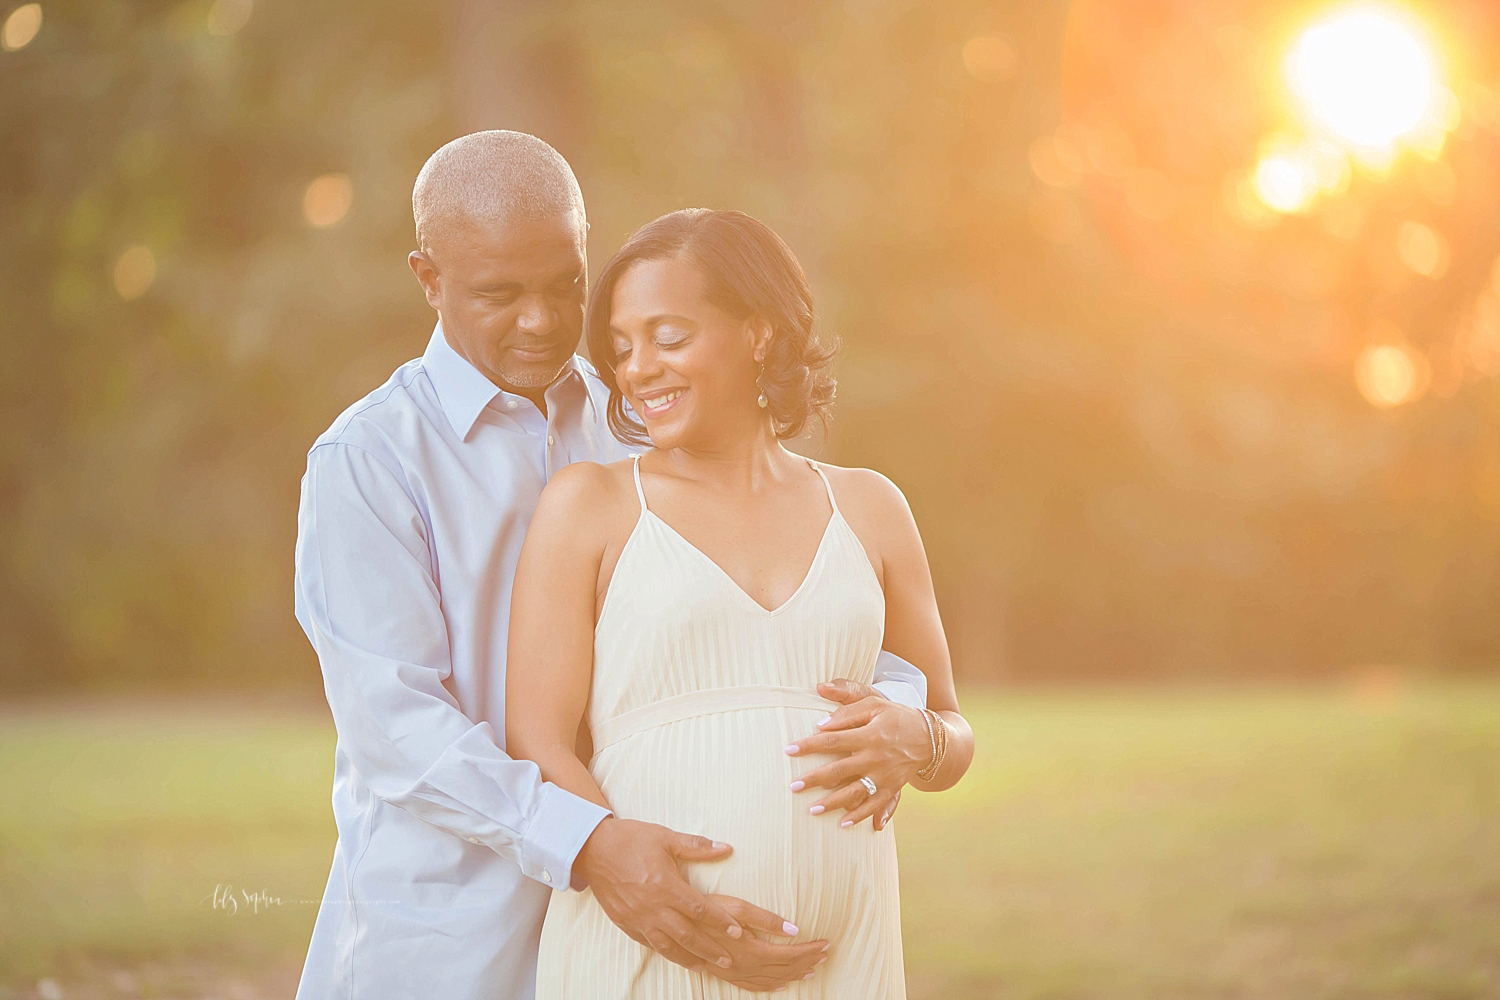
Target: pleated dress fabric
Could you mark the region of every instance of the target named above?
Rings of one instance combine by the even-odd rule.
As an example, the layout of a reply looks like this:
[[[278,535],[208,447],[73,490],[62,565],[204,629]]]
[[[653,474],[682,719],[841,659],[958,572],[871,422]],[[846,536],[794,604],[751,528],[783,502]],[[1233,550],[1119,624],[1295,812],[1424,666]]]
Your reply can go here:
[[[794,1000],[900,1000],[905,997],[896,852],[892,826],[875,833],[869,820],[840,829],[837,812],[813,817],[807,807],[827,790],[791,793],[793,778],[833,758],[825,755],[786,756],[784,746],[815,731],[817,720],[838,706],[816,695],[817,682],[836,677],[869,683],[882,645],[885,599],[866,552],[829,493],[832,514],[806,577],[791,597],[774,611],[762,607],[709,558],[649,510],[636,463],[635,476],[641,515],[619,558],[596,627],[593,681],[588,716],[596,752],[589,766],[616,814],[729,843],[735,849],[728,860],[684,865],[689,881],[702,891],[737,896],[789,918],[801,928],[797,940],[829,939],[830,956],[812,979],[794,982],[786,995]],[[629,938],[612,923],[589,891],[553,893],[541,936],[537,1000],[726,1000],[753,995],[714,977],[677,966]]]

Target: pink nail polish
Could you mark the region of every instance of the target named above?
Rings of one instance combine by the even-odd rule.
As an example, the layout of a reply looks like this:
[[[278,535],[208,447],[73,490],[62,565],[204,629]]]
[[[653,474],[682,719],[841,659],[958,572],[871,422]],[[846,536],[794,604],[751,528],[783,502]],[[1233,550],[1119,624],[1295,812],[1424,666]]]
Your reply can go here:
[[[815,974],[814,972],[810,972],[803,977],[801,977],[805,980],[813,978]]]
[[[791,782],[790,789],[794,792],[798,792],[802,790],[806,787],[804,781],[799,779]]]
[[[832,721],[831,716],[825,716],[815,724],[820,728],[828,724]]]
[[[814,965],[820,965],[827,961],[829,956],[827,954],[823,954]]]
[[[809,812],[813,815],[818,815],[824,812],[825,808],[822,804],[811,806]]]
[[[795,755],[800,751],[796,744],[785,746],[785,753],[789,755]]]
[[[840,822],[840,826],[846,828],[852,825],[853,821],[846,819]]]
[[[799,930],[797,926],[789,922],[784,921],[783,926],[783,931],[788,936],[794,936],[798,934]]]

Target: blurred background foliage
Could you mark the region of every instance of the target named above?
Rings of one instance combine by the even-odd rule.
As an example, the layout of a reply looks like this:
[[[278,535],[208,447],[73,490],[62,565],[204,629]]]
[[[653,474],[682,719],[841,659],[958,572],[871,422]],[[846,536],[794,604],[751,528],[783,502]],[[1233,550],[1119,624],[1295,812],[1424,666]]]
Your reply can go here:
[[[308,445],[337,414],[421,350],[434,320],[403,260],[412,245],[409,186],[428,153],[457,134],[489,126],[536,132],[574,163],[588,200],[595,270],[634,226],[683,205],[743,208],[778,229],[802,256],[820,299],[822,329],[843,339],[839,411],[824,456],[882,469],[907,491],[927,540],[960,676],[968,681],[1316,676],[1379,663],[1458,672],[1500,661],[1500,66],[1500,10],[1484,0],[1409,5],[1440,61],[1443,81],[1422,124],[1399,149],[1351,154],[1310,137],[1283,79],[1283,56],[1326,5],[1280,0],[1036,0],[1032,2],[457,0],[429,4],[368,0],[55,0],[5,9],[0,67],[0,307],[8,362],[0,367],[0,686],[7,690],[186,687],[319,689],[316,664],[290,613],[297,485]]]

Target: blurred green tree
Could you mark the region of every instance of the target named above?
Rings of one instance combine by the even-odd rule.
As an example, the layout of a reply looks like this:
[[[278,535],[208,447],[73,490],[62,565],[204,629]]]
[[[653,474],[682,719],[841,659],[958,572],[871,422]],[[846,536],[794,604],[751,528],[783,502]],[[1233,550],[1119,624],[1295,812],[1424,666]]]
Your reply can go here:
[[[824,329],[842,337],[841,407],[826,454],[886,471],[908,492],[926,535],[961,675],[972,679],[1312,674],[1378,661],[1444,668],[1494,665],[1500,641],[1500,381],[1477,351],[1476,330],[1500,329],[1497,204],[1496,12],[1477,0],[1423,10],[1448,45],[1461,119],[1438,158],[1402,157],[1383,175],[1356,170],[1344,193],[1304,213],[1280,215],[1240,197],[1262,142],[1287,125],[1278,95],[1279,57],[1306,7],[1292,3],[1089,0],[935,5],[893,0],[697,4],[452,0],[436,5],[268,0],[48,0],[41,32],[0,56],[0,238],[12,251],[0,285],[9,362],[0,373],[0,686],[16,692],[72,686],[317,686],[316,666],[290,615],[296,485],[307,445],[335,416],[421,348],[432,319],[407,271],[410,182],[428,153],[453,135],[480,127],[523,127],[553,142],[576,166],[589,202],[595,267],[639,223],[686,204],[745,208],[786,234],[814,277]],[[1358,360],[1387,340],[1424,368],[1431,390],[1400,407],[1374,408],[1355,387]],[[1428,243],[1452,262],[1413,273]]]

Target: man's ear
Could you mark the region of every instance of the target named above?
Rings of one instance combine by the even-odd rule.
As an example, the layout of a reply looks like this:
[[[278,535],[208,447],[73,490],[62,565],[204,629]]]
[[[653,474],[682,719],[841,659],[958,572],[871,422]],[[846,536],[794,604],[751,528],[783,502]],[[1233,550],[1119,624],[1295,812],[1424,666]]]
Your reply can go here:
[[[439,272],[437,266],[427,254],[419,250],[409,253],[408,263],[422,287],[426,300],[434,310],[440,310]]]

